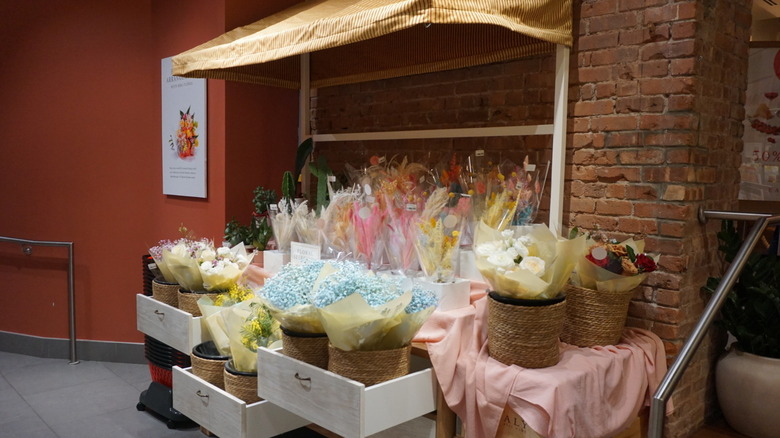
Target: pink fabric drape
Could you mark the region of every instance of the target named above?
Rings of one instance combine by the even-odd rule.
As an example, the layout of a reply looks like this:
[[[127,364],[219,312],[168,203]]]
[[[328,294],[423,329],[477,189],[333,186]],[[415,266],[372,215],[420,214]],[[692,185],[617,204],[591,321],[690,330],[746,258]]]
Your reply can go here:
[[[495,437],[504,407],[509,406],[535,431],[550,438],[566,437],[597,438],[613,435],[629,427],[643,406],[648,405],[667,368],[663,344],[655,334],[642,329],[625,328],[620,344],[613,346],[583,348],[561,343],[561,360],[556,366],[540,369],[530,369],[505,365],[489,357],[487,345],[487,302],[484,296],[484,285],[475,284],[472,288],[472,306],[447,312],[434,312],[415,338],[415,342],[427,342],[431,361],[448,405],[463,421],[467,438]]]

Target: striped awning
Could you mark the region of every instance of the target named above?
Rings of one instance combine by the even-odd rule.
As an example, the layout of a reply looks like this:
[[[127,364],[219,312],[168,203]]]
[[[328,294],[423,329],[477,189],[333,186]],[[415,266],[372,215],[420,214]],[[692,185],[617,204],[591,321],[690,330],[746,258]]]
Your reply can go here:
[[[556,44],[572,45],[572,0],[310,0],[248,25],[233,30],[213,40],[173,57],[173,74],[186,77],[213,78],[292,88],[300,87],[300,54],[310,53],[311,87],[321,87],[459,68],[552,52]]]

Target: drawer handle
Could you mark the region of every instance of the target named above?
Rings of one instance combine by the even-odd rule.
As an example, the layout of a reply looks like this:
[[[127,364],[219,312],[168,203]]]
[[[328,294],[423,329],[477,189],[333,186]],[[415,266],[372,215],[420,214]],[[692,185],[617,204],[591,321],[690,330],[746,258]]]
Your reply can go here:
[[[203,398],[209,398],[209,395],[207,394],[202,393],[201,390],[197,390],[196,393],[197,396]]]
[[[165,313],[160,311],[157,309],[155,309],[154,311],[154,315],[155,314],[161,317],[161,318],[165,316]]]
[[[311,378],[309,377],[302,377],[296,372],[294,376],[295,378],[301,382],[307,382],[311,383]]]

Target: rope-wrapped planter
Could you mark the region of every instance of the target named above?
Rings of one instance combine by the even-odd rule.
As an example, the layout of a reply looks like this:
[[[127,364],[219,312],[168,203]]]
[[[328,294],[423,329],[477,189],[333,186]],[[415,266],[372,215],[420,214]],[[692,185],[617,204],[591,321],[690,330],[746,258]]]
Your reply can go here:
[[[328,341],[327,335],[323,333],[312,334],[308,333],[301,333],[288,330],[282,327],[282,353],[293,358],[323,369],[327,369],[329,360]]]
[[[618,292],[605,292],[571,285],[567,285],[565,289],[567,300],[566,315],[561,340],[566,343],[583,347],[611,345],[619,343],[626,321],[629,304],[633,295],[633,290]]]
[[[178,283],[171,283],[155,278],[152,282],[152,297],[157,300],[174,307],[178,307],[178,292],[180,287]]]
[[[562,295],[548,300],[522,300],[503,297],[492,291],[488,295],[488,348],[490,356],[507,365],[516,365],[526,368],[542,368],[552,366],[558,363],[560,357],[559,346],[565,315],[566,297]]]
[[[364,350],[345,351],[328,344],[329,357],[327,370],[342,376],[362,383],[366,386],[370,386],[409,374],[411,345],[390,350],[362,351]]]
[[[234,369],[232,363],[232,359],[226,362],[223,370],[224,374],[224,388],[229,394],[233,395],[248,404],[254,403],[262,400],[258,395],[258,388],[257,373],[242,372]]]
[[[197,345],[193,348],[191,356],[192,370],[194,375],[224,390],[224,374],[225,364],[230,357],[221,355],[212,341],[208,341]]]
[[[179,289],[178,294],[178,308],[191,314],[195,317],[200,317],[202,314],[197,304],[197,301],[204,296],[209,296],[213,301],[220,293],[211,293],[203,291],[193,292]]]

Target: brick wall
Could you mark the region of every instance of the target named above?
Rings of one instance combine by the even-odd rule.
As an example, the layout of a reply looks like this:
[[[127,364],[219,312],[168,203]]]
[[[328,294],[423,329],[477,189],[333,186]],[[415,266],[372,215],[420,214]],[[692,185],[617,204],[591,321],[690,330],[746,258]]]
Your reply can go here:
[[[716,232],[718,221],[703,226],[697,222],[697,208],[735,210],[737,205],[743,112],[751,6],[739,0],[575,0],[574,7],[575,42],[571,58],[564,223],[587,229],[601,228],[618,237],[640,234],[646,237],[647,250],[660,254],[660,267],[637,292],[630,307],[629,325],[646,328],[661,336],[671,362],[702,312],[705,300],[699,289],[718,269]],[[551,123],[555,56],[551,55],[461,70],[320,89],[313,103],[314,129],[320,133]],[[396,153],[423,160],[449,152],[485,149],[503,157],[519,159],[528,152],[538,163],[549,159],[550,136],[533,137],[318,144],[318,148],[336,169],[344,162],[359,164],[375,153]],[[687,436],[718,410],[712,385],[713,363],[722,346],[723,333],[712,331],[682,378],[673,397],[677,411],[667,419],[665,436]]]

